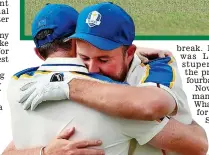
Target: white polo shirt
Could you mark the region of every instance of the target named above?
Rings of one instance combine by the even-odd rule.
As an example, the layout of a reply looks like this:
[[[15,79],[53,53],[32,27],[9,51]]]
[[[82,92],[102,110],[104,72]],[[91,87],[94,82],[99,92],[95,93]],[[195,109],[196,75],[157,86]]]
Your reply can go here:
[[[129,143],[132,138],[136,138],[140,145],[144,145],[153,138],[156,134],[160,132],[167,123],[169,119],[165,118],[161,122],[153,121],[143,121],[129,120],[108,116],[95,110],[68,100],[51,102],[40,104],[35,111],[27,111],[23,110],[22,105],[16,101],[19,97],[20,87],[27,82],[34,80],[40,80],[47,76],[57,73],[62,73],[64,76],[64,80],[68,75],[70,71],[76,71],[86,73],[88,72],[80,60],[75,58],[55,58],[46,60],[45,64],[38,68],[27,69],[16,74],[9,84],[8,95],[8,99],[10,104],[12,117],[11,117],[13,137],[14,142],[17,149],[33,148],[34,147],[47,145],[53,138],[63,130],[68,128],[75,127],[76,131],[75,135],[69,140],[99,139],[103,141],[102,147],[105,151],[105,155],[128,155]]]
[[[155,84],[159,84],[162,89],[163,89],[173,96],[177,104],[177,114],[172,118],[174,118],[180,122],[186,124],[191,124],[192,120],[192,117],[185,92],[183,91],[181,78],[178,69],[177,64],[174,58],[170,57],[163,58],[157,59],[152,61],[147,64],[142,64],[139,58],[135,55],[131,66],[127,76],[126,80],[130,85],[135,86],[144,86],[149,85],[158,86]],[[157,149],[149,145],[139,146],[141,145],[136,145],[136,149],[133,155],[173,155],[177,153],[174,153],[168,152],[158,149]]]

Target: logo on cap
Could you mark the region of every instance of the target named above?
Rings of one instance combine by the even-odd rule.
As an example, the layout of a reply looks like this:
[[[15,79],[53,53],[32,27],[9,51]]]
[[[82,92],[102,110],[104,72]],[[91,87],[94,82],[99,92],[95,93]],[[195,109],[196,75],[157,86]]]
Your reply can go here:
[[[97,26],[100,25],[101,21],[101,17],[102,17],[100,13],[96,11],[91,11],[93,12],[90,12],[86,20],[86,24],[87,23],[89,27],[93,27],[97,25]]]

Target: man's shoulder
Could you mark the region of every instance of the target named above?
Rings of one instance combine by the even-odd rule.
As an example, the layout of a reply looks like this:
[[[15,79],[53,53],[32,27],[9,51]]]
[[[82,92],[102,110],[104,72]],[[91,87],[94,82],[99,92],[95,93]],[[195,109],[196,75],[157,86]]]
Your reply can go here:
[[[45,71],[40,71],[38,70],[39,66],[36,67],[32,67],[25,69],[22,70],[16,73],[12,76],[12,79],[18,80],[24,78],[32,78],[34,75],[39,74],[47,74],[51,72]]]
[[[36,77],[43,77],[43,75],[51,74],[53,78],[53,75],[57,75],[62,73],[64,75],[62,76],[68,77],[71,73],[75,74],[79,77],[80,76],[84,78],[90,79],[101,82],[113,83],[120,84],[126,84],[128,83],[119,82],[114,80],[110,78],[99,74],[93,73],[74,72],[67,72],[59,71],[61,72],[55,71],[57,72],[43,71],[37,69],[40,67],[32,67],[20,71],[13,75],[12,79],[17,80],[21,80],[21,81],[26,79],[30,79]]]
[[[132,85],[135,86],[139,84],[140,83],[150,82],[159,83],[164,83],[166,82],[168,84],[167,82],[170,81],[171,83],[171,76],[173,76],[173,64],[175,61],[172,57],[168,57],[155,59],[146,63],[141,63],[140,61],[136,61],[138,59],[134,57],[135,61],[133,61],[131,68],[129,70],[127,77],[127,82]]]

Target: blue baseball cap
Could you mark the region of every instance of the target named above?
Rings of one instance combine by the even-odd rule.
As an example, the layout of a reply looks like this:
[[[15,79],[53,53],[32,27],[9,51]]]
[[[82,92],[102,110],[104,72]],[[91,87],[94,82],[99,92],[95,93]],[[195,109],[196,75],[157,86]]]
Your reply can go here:
[[[116,5],[111,2],[103,2],[98,4],[87,7],[82,10],[79,15],[77,23],[76,32],[71,36],[68,38],[74,38],[83,40],[88,42],[98,48],[104,50],[111,50],[119,47],[123,45],[131,45],[135,37],[135,26],[133,21],[131,17],[120,7]]]
[[[74,33],[75,33],[77,19],[78,17],[78,12],[73,8],[67,5],[61,4],[46,4],[46,6],[39,11],[35,17],[32,23],[32,36],[36,45],[37,48],[45,44],[52,42],[56,39],[60,39],[64,37],[68,37]],[[52,30],[52,33],[47,36],[47,37],[40,40],[38,40],[37,41],[36,36],[40,31],[45,30],[46,30],[48,29]]]

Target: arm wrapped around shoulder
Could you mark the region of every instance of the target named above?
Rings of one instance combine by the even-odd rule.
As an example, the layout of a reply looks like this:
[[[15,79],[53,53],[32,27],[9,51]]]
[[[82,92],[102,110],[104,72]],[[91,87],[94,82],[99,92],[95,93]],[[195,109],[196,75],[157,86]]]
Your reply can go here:
[[[178,118],[176,119],[181,118],[180,120],[185,123],[190,124],[192,120],[191,114],[189,108],[186,95],[184,91],[183,91],[181,78],[178,69],[177,64],[174,58],[172,57],[164,57],[166,58],[162,58],[151,61],[147,64],[145,66],[144,65],[145,69],[144,75],[140,82],[139,86],[145,86],[150,85],[161,88],[166,92],[174,98],[172,99],[176,102],[175,106],[174,108],[172,103],[167,102],[168,106],[172,106],[167,110],[169,110],[167,114],[171,116]],[[162,96],[161,100],[162,104],[165,101],[163,97]],[[150,96],[152,96],[154,92],[150,92]],[[175,114],[179,113],[178,114],[178,115]]]
[[[168,91],[170,90],[166,87],[162,85],[150,82],[146,83],[138,85],[139,88],[142,88],[141,93],[142,91],[141,98],[142,102],[143,100],[144,109],[145,111],[143,112],[149,120],[157,120],[166,116],[172,113],[176,108],[177,107],[175,99],[176,97],[174,96],[176,95],[171,92]],[[171,93],[173,94],[170,94]]]

